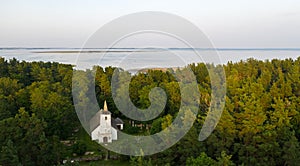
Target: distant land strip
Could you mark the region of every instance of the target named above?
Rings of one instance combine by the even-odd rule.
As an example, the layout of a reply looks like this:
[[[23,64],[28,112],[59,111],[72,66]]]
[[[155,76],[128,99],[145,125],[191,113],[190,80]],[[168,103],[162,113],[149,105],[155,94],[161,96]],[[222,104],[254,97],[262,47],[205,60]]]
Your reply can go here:
[[[116,51],[118,50],[110,50],[106,51],[102,50],[101,51],[97,50],[85,51],[81,51],[74,50],[70,51],[35,51],[31,53],[125,53],[140,52],[158,52],[158,50],[146,50],[148,51],[144,50],[125,50],[127,51],[122,50]]]

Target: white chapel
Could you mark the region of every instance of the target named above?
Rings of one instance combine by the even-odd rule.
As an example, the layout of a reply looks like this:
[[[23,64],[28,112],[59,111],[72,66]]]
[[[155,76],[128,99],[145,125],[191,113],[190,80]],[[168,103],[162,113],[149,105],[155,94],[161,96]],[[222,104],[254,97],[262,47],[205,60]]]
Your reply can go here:
[[[119,118],[114,119],[114,118],[111,117],[111,112],[108,111],[108,109],[106,101],[104,103],[104,108],[99,110],[90,121],[90,125],[91,139],[99,142],[100,143],[112,143],[113,140],[117,140],[118,138],[118,134],[117,130],[122,130],[123,128],[123,121]]]

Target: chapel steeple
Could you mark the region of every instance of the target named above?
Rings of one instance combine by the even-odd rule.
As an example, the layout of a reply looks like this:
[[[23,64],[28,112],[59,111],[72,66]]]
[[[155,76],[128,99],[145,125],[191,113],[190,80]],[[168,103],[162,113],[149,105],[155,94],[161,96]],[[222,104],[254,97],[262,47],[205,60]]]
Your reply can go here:
[[[104,107],[103,110],[105,111],[109,111],[108,110],[107,104],[105,99],[104,103]]]

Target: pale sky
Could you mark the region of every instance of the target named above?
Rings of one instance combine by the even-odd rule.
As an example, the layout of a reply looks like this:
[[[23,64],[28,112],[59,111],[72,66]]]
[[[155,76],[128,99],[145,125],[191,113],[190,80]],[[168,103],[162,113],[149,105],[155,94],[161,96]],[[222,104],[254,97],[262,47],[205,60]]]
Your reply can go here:
[[[88,38],[98,29],[103,25],[114,19],[127,14],[144,11],[159,11],[166,12],[178,15],[190,21],[199,27],[211,40],[215,47],[222,48],[300,48],[300,0],[254,0],[250,1],[242,0],[185,0],[95,0],[0,0],[0,47],[81,47]]]

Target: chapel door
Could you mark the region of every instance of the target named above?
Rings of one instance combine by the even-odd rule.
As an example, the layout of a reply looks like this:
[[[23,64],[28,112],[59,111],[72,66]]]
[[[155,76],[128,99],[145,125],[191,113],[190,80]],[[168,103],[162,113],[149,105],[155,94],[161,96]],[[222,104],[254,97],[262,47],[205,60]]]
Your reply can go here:
[[[108,142],[108,138],[107,137],[103,137],[103,142],[106,143]]]

